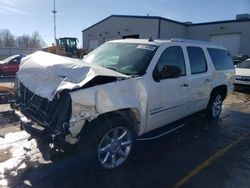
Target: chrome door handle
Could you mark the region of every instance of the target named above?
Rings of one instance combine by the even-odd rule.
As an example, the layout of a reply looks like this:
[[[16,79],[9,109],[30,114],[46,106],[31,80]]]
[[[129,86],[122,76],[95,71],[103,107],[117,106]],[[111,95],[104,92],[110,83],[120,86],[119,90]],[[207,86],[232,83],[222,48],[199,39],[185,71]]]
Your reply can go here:
[[[206,79],[205,78],[204,83],[207,83],[211,81],[210,79]]]

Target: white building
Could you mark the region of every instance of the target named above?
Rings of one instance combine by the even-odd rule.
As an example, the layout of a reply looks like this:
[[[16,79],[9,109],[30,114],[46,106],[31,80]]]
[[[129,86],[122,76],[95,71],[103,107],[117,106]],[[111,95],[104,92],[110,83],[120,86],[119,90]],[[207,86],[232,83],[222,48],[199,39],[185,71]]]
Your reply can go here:
[[[159,39],[182,38],[199,40],[210,41],[221,43],[230,50],[232,54],[245,54],[250,56],[250,14],[240,14],[242,15],[237,15],[235,20],[230,20],[193,24],[195,23],[187,22],[184,23],[160,17],[156,16],[134,16],[116,15],[112,15],[87,28],[82,31],[83,43],[83,48],[91,50],[97,47],[107,41],[115,39],[128,38],[148,38]]]

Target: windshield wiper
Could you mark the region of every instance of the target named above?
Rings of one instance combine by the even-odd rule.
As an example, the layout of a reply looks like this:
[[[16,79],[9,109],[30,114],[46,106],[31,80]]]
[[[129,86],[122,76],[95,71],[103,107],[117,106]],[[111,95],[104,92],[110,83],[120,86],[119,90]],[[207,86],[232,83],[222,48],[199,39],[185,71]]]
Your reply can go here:
[[[105,68],[113,70],[117,72],[119,72],[116,68],[103,66],[105,67]]]
[[[140,76],[142,75],[136,74],[131,74],[128,76],[132,76],[130,77],[135,78]]]
[[[117,69],[113,67],[108,67],[104,66],[105,68],[113,70],[122,74],[128,75],[132,77],[137,77],[141,75],[135,74],[133,74],[120,71]]]

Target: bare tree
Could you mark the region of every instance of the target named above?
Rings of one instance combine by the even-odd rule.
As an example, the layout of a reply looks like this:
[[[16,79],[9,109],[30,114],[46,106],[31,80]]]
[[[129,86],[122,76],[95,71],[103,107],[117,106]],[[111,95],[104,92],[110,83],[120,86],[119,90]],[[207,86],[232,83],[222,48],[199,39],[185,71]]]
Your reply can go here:
[[[0,47],[3,47],[3,41],[1,35],[1,28],[0,30]]]
[[[7,29],[4,29],[0,31],[0,44],[1,42],[0,46],[5,47],[14,47],[15,45],[15,38],[11,32]]]
[[[0,47],[9,47],[28,48],[41,48],[46,45],[39,32],[35,31],[32,35],[24,34],[20,36],[15,37],[8,29],[5,29],[1,30],[0,28]]]
[[[40,48],[46,45],[45,44],[45,43],[39,33],[40,32],[35,31],[30,37],[30,47],[33,48]]]
[[[30,45],[30,36],[25,34],[21,35],[23,36],[18,36],[16,39],[15,44],[16,42],[16,47],[23,48],[29,48],[30,47],[29,43]]]

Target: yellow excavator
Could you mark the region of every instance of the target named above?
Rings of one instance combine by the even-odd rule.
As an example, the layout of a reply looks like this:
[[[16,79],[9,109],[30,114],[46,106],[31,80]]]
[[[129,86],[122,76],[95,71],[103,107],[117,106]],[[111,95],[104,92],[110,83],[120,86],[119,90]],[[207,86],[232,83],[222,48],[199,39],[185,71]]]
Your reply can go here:
[[[55,54],[65,56],[74,58],[78,58],[82,59],[85,54],[86,56],[86,51],[83,49],[78,49],[77,47],[78,39],[73,37],[64,37],[56,40],[56,44],[48,47],[47,48],[43,48],[43,52],[44,51]]]

